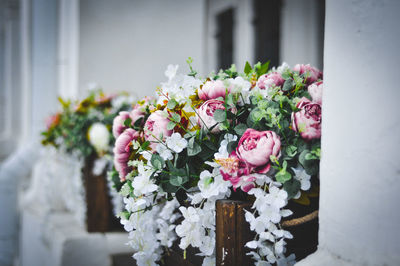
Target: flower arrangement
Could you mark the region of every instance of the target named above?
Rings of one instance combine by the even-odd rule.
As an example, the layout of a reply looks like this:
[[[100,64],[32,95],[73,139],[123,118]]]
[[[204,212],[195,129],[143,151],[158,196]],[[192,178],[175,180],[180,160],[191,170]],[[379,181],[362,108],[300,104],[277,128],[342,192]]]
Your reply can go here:
[[[112,168],[112,144],[115,140],[111,131],[114,118],[121,112],[129,109],[133,98],[126,93],[106,95],[99,89],[94,89],[89,91],[89,95],[82,100],[76,101],[67,100],[59,98],[62,110],[49,117],[46,122],[46,130],[42,132],[42,144],[45,146],[52,146],[60,153],[58,156],[64,158],[70,157],[79,163],[82,167],[81,172],[87,167],[91,167],[90,172],[97,177],[103,175],[105,170]],[[110,190],[113,202],[115,213],[120,213],[122,204],[121,196],[114,192],[114,190]],[[82,181],[76,181],[78,186],[83,186]],[[85,195],[81,195],[82,199]]]
[[[169,65],[165,73],[168,80],[157,89],[158,100],[145,99],[135,104],[132,113],[125,113],[115,118],[113,130],[116,134],[114,165],[116,170],[116,187],[124,197],[125,211],[120,214],[121,222],[130,234],[130,244],[136,252],[133,256],[139,265],[155,265],[161,259],[163,248],[170,248],[175,240],[179,239],[179,247],[183,250],[191,246],[199,250],[199,255],[204,256],[203,265],[215,265],[215,200],[231,198],[253,200],[252,210],[246,211],[245,218],[256,237],[245,245],[251,250],[248,254],[260,265],[293,265],[294,255],[286,253],[286,240],[294,236],[282,228],[281,222],[294,214],[288,203],[309,206],[311,197],[318,197],[321,125],[322,73],[311,65],[297,65],[292,69],[286,64],[269,70],[269,63],[258,63],[253,67],[247,62],[243,73],[238,73],[235,66],[204,78],[198,78],[188,59],[190,73],[186,75],[177,73],[178,66]]]

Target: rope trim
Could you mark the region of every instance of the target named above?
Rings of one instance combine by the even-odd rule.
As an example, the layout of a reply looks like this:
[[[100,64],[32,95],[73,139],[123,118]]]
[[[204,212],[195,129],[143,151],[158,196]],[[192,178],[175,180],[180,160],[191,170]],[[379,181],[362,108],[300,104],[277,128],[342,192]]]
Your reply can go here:
[[[317,210],[309,214],[302,217],[290,220],[285,221],[280,224],[284,227],[290,227],[299,225],[310,221],[318,217],[318,215],[319,211]]]

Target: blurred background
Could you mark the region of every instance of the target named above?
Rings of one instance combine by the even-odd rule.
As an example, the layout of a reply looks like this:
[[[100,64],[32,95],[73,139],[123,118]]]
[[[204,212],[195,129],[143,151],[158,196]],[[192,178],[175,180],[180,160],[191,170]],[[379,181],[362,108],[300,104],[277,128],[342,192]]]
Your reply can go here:
[[[86,94],[87,88],[98,84],[107,92],[128,91],[139,97],[153,94],[158,85],[165,80],[164,72],[168,64],[178,64],[183,73],[190,71],[185,62],[188,57],[194,58],[193,66],[202,75],[228,67],[233,63],[241,70],[247,60],[252,63],[270,61],[272,66],[280,65],[284,60],[291,66],[297,63],[310,63],[322,70],[324,33],[325,1],[315,0],[118,0],[0,0],[0,162],[27,141],[34,141],[43,127],[45,117],[57,110],[57,96],[76,98]]]

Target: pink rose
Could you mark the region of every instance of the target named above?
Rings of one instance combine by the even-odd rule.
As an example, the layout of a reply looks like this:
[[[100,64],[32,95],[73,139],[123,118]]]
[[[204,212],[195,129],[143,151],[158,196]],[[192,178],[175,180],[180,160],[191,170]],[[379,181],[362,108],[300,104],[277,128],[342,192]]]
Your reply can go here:
[[[262,75],[258,80],[257,82],[257,86],[261,89],[267,89],[273,86],[281,86],[283,85],[285,81],[282,77],[280,73],[276,72],[272,72],[272,73]]]
[[[225,98],[226,92],[227,89],[229,93],[230,92],[231,88],[226,88],[222,80],[217,80],[215,81],[207,81],[200,89],[199,87],[198,94],[199,98],[203,100],[215,99],[219,97],[221,97]]]
[[[313,102],[317,103],[321,105],[322,103],[323,85],[323,81],[319,81],[312,84],[308,87],[308,91],[310,95],[312,98]]]
[[[310,64],[305,65],[303,64],[296,64],[293,69],[294,71],[298,71],[300,75],[306,72],[308,72],[308,73],[307,77],[305,81],[308,85],[309,84],[316,82],[318,79],[322,79],[322,72],[318,70],[318,69],[311,66],[310,65]]]
[[[160,140],[162,140],[166,137],[171,136],[173,132],[172,130],[167,130],[167,124],[169,123],[169,119],[166,117],[164,117],[163,112],[159,110],[157,110],[149,116],[145,124],[145,137],[147,141],[150,141],[150,147],[155,151],[156,147]]]
[[[126,120],[131,117],[130,116],[129,113],[125,111],[122,111],[114,118],[113,123],[112,129],[113,135],[116,138],[118,138],[123,131],[128,128],[124,125],[125,120]]]
[[[300,133],[301,137],[307,140],[316,139],[321,137],[321,105],[317,103],[314,103],[307,99],[308,98],[303,97],[300,102],[295,106],[301,110],[295,113],[292,113],[292,129],[295,131]]]
[[[114,150],[113,148],[114,156],[114,165],[116,169],[119,173],[120,179],[122,181],[124,181],[127,174],[132,170],[130,166],[128,166],[128,163],[130,154],[130,150],[131,142],[139,137],[139,133],[133,129],[129,128],[128,128],[121,134],[119,136],[116,140]]]
[[[213,127],[211,131],[212,133],[216,133],[220,132],[220,128],[218,126],[214,126],[219,122],[216,122],[213,116],[214,116],[214,112],[217,110],[225,110],[225,106],[224,101],[220,100],[213,99],[209,100],[208,100],[201,105],[197,110],[198,118],[198,122],[201,127],[205,127],[209,129]],[[232,112],[236,112],[235,108],[231,109]]]
[[[279,158],[280,152],[281,142],[279,136],[275,132],[271,131],[259,131],[249,128],[244,133],[240,139],[236,150],[237,156],[245,162],[252,168],[253,168],[253,172],[264,174],[268,172],[270,168],[270,156],[273,155]]]

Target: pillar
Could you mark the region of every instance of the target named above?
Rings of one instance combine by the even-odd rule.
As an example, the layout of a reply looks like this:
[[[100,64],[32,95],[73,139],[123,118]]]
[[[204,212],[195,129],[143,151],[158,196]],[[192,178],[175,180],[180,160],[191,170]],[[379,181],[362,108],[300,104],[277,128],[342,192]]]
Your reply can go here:
[[[400,58],[398,50],[400,46],[400,0],[366,0],[362,1],[326,0],[326,11],[324,67],[323,127],[322,140],[320,216],[319,250],[296,265],[400,265],[400,166],[399,161],[400,139],[400,115],[399,106],[400,92],[398,75]]]

